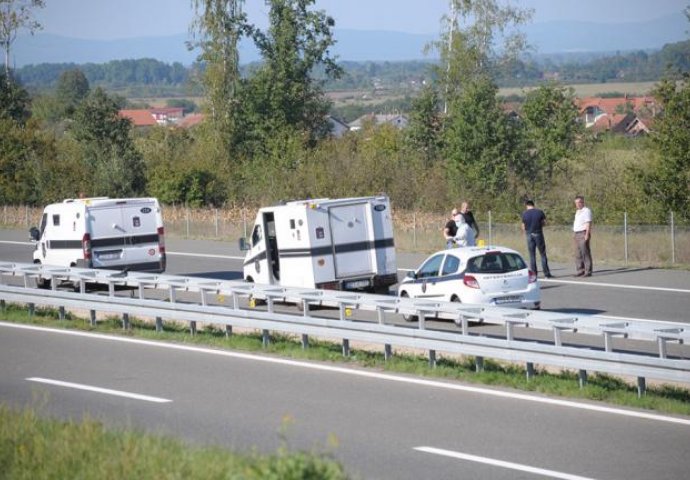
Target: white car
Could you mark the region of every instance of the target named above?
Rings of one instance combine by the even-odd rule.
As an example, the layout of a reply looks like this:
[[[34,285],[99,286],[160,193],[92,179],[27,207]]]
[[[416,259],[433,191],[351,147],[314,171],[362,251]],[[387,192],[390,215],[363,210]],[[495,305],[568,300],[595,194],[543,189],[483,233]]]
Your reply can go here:
[[[541,304],[540,289],[536,274],[530,270],[521,255],[512,249],[496,246],[485,247],[463,247],[443,250],[433,254],[425,260],[417,270],[409,272],[398,288],[399,297],[422,298],[445,301],[519,308],[539,309]],[[415,316],[409,316],[408,320],[416,320]]]

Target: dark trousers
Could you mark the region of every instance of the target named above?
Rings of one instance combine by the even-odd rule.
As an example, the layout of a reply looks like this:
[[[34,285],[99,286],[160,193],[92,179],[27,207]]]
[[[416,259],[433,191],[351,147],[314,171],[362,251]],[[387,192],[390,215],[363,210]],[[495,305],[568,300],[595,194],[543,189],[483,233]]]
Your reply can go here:
[[[536,259],[536,250],[538,249],[541,259],[542,269],[545,276],[551,276],[547,258],[545,241],[543,233],[527,233],[526,237],[527,239],[527,247],[529,252],[530,268],[536,275],[538,273]]]
[[[590,240],[585,238],[585,231],[580,232],[576,232],[574,237],[575,247],[575,256],[576,270],[578,274],[590,275],[592,274],[593,264],[590,247]]]

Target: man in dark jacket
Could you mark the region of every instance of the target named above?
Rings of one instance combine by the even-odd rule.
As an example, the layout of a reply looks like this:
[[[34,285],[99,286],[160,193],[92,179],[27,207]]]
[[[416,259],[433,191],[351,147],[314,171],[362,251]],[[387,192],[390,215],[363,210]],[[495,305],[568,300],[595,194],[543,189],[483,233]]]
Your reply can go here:
[[[538,273],[536,261],[536,250],[538,249],[540,254],[542,266],[545,278],[552,278],[548,264],[543,228],[546,223],[546,217],[544,213],[541,209],[536,208],[532,200],[525,200],[525,206],[526,208],[522,215],[522,229],[525,233],[530,260],[530,269],[536,274]]]

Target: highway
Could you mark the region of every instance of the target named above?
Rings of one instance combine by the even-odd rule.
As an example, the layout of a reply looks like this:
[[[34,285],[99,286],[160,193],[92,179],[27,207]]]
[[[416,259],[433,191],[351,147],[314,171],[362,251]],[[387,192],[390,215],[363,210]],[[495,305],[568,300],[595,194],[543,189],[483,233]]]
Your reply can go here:
[[[188,441],[272,452],[280,443],[280,426],[286,426],[290,448],[331,450],[353,476],[364,478],[519,478],[670,479],[685,478],[689,469],[690,419],[615,408],[591,402],[573,402],[498,389],[477,387],[449,381],[434,381],[311,362],[299,362],[271,357],[163,344],[138,340],[19,326],[0,323],[0,402],[16,405],[39,405],[45,412],[64,418],[80,418],[86,413],[115,426],[135,427],[178,436]],[[552,267],[556,279],[542,281],[544,309],[565,312],[591,313],[613,317],[690,322],[690,272],[677,270],[600,268],[590,279],[574,279],[570,265]],[[167,238],[168,272],[226,279],[241,279],[241,256],[235,243]],[[31,248],[25,232],[0,230],[0,261],[31,262]],[[425,255],[399,253],[400,269],[415,267]]]

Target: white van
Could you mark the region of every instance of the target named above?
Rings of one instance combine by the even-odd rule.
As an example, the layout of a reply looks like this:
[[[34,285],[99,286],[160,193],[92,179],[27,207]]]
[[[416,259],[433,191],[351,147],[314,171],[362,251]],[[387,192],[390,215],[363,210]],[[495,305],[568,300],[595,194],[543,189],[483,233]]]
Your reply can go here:
[[[240,239],[240,250],[247,250],[243,271],[245,280],[252,282],[285,286],[341,290],[360,290],[381,293],[387,293],[391,285],[397,283],[397,271],[390,203],[386,196],[337,199],[321,199],[293,201],[280,205],[262,208],[258,212],[250,239]]]
[[[166,269],[166,257],[161,209],[156,198],[111,199],[106,197],[69,199],[45,207],[39,228],[33,227],[30,231],[31,239],[37,242],[33,257],[34,263],[70,267],[142,271],[160,273]]]

